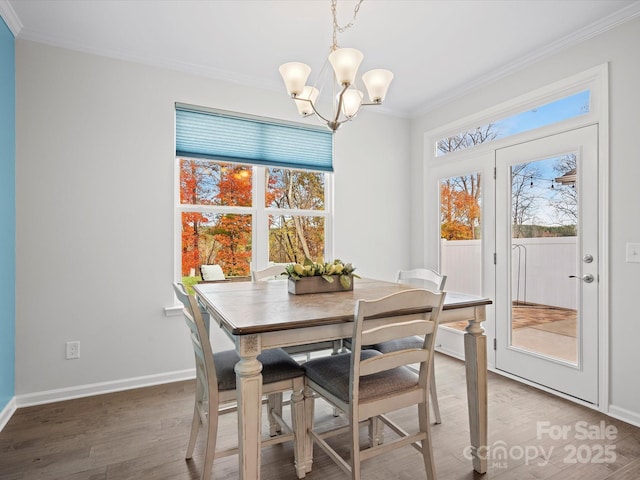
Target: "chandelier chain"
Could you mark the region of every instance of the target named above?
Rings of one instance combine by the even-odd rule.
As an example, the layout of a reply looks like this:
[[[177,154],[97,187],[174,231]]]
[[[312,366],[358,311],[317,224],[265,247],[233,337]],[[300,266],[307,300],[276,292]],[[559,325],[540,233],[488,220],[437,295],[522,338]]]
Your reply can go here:
[[[331,0],[331,8],[333,19],[333,42],[331,48],[332,52],[339,48],[337,41],[337,33],[342,33],[352,27],[355,21],[359,11],[361,5],[364,0],[359,0],[355,6],[352,20],[344,26],[339,26],[337,18],[337,0]]]

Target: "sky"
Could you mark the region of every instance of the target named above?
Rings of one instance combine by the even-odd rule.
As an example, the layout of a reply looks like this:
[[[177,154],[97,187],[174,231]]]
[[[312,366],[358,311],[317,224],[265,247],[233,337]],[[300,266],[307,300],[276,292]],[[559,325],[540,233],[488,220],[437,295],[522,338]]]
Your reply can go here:
[[[519,133],[555,123],[587,113],[589,111],[590,95],[590,90],[585,91],[560,99],[537,108],[514,115],[493,123],[499,132],[497,138],[502,138]]]

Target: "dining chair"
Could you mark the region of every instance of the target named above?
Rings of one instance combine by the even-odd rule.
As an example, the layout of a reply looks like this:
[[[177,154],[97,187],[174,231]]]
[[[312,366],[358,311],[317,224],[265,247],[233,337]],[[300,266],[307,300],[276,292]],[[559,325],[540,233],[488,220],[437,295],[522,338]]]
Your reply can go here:
[[[441,275],[433,270],[424,268],[419,268],[410,270],[399,270],[397,277],[397,283],[406,283],[416,287],[423,288],[434,291],[442,291],[446,282],[447,276]],[[407,337],[402,339],[374,344],[370,347],[385,354],[395,350],[418,347],[422,343],[422,339],[418,337]],[[430,378],[430,384],[431,404],[434,414],[434,424],[441,424],[441,417],[437,393],[435,373]]]
[[[236,406],[224,407],[236,401],[236,376],[234,367],[240,359],[235,349],[214,353],[209,340],[209,334],[205,327],[197,300],[194,296],[187,296],[188,307],[183,310],[186,323],[189,327],[196,363],[196,391],[192,424],[186,455],[187,460],[192,458],[198,434],[201,426],[206,433],[206,445],[201,480],[210,480],[214,459],[236,454],[238,447],[216,450],[217,431],[219,415],[236,411]],[[271,445],[293,440],[295,468],[299,479],[305,477],[304,453],[305,423],[302,391],[304,387],[304,370],[287,353],[280,349],[271,349],[264,352],[257,357],[262,364],[263,391],[265,395],[292,391],[291,410],[292,427],[288,426],[279,414],[270,412],[285,432],[262,441],[262,446]]]
[[[333,341],[328,341],[316,342],[311,344],[283,347],[284,350],[291,355],[304,355],[308,361],[311,357],[311,353],[315,352],[331,350],[333,355],[339,352],[341,345],[340,339]],[[281,277],[281,274],[285,273],[286,264],[275,264],[259,270],[251,270],[251,275],[252,281],[266,281],[283,279],[286,277]]]
[[[268,415],[270,431],[270,435],[274,436],[280,433],[282,429],[280,425],[276,420],[277,415],[282,415],[283,396],[282,392],[274,392],[267,396],[269,405],[268,410]],[[174,282],[173,285],[174,291],[179,301],[183,304],[184,308],[190,308],[189,299],[189,295],[185,286],[179,282]],[[200,310],[200,314],[204,321],[206,330],[209,334],[209,338],[211,338],[210,321],[210,315],[201,303],[196,299]]]
[[[418,288],[424,288],[434,291],[442,291],[446,282],[447,277],[429,269],[420,268],[409,270],[400,270],[397,275],[397,282],[409,284]],[[411,347],[415,345],[420,345],[422,340],[419,338],[408,337],[390,342],[384,342],[373,345],[366,346],[366,348],[371,348],[386,353],[395,350]],[[441,424],[441,417],[437,395],[435,373],[430,379],[431,404],[434,414],[434,424]],[[343,339],[342,344],[345,350],[351,350],[351,339]]]
[[[204,264],[200,266],[201,276],[203,281],[216,281],[225,280],[225,276],[222,269],[220,265],[215,264],[211,265],[206,265]]]
[[[442,275],[433,270],[424,268],[416,268],[418,269],[406,270],[400,270],[397,275],[397,283],[406,283],[421,288],[423,288],[434,291],[443,291],[447,277],[446,275]]]
[[[413,445],[422,454],[428,480],[436,480],[432,448],[429,417],[429,380],[432,375],[435,335],[445,295],[423,289],[413,289],[395,293],[377,300],[358,300],[355,310],[351,352],[312,360],[305,363],[305,404],[308,439],[305,448],[309,473],[311,466],[310,456],[314,442],[320,447],[354,480],[360,480],[361,461],[406,445]],[[313,419],[314,401],[316,394],[343,412],[349,421],[347,426],[320,431],[315,428]],[[418,432],[409,433],[389,419],[386,413],[417,405],[418,413]],[[423,338],[420,346],[383,353],[363,346],[406,337],[407,333]],[[327,439],[346,432],[350,435],[350,454],[347,460],[331,446]],[[398,437],[383,444],[375,438],[373,419],[389,427]],[[359,430],[360,423],[369,420],[369,446],[361,450]],[[414,364],[420,364],[417,372],[407,367]]]
[[[251,281],[265,281],[277,279],[284,279],[285,270],[286,264],[272,264],[265,268],[256,270],[251,269]]]

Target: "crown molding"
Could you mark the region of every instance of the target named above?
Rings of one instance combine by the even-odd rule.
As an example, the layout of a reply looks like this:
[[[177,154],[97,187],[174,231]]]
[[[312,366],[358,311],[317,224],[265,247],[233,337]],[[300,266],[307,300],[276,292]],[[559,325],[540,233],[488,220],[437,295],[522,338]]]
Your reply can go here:
[[[456,100],[498,80],[523,69],[544,58],[606,32],[640,16],[640,1],[636,0],[631,4],[611,14],[544,47],[523,56],[514,61],[465,83],[454,87],[437,96],[433,101],[429,101],[410,111],[393,109],[386,106],[375,110],[380,113],[410,119],[419,117],[428,113],[443,105]],[[273,91],[281,91],[281,84],[274,82],[267,82],[261,79],[185,62],[168,61],[156,58],[141,58],[126,52],[89,48],[82,44],[44,35],[25,29],[8,0],[0,0],[0,13],[15,36],[24,39],[57,47],[116,59],[210,78],[239,85]]]
[[[7,25],[15,37],[17,37],[21,31],[23,27],[22,23],[11,5],[8,0],[0,0],[0,15],[4,20]]]
[[[439,96],[436,100],[424,104],[412,114],[412,118],[417,118],[434,110],[438,107],[461,98],[483,87],[523,69],[545,58],[611,30],[640,16],[640,0],[635,2],[593,23],[539,49],[521,57],[514,61],[479,77],[475,80],[468,82],[463,86],[455,87]]]

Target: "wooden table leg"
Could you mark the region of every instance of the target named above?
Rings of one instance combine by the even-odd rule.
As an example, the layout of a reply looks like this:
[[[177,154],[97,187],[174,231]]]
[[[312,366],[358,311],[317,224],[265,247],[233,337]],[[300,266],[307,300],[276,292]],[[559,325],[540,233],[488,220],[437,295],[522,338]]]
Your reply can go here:
[[[306,434],[304,438],[304,460],[305,472],[309,474],[312,470],[313,458],[313,442],[312,437],[307,433],[313,429],[314,423],[315,401],[315,396],[313,391],[309,387],[304,387],[304,417],[306,425],[305,430]]]
[[[239,480],[260,480],[261,449],[261,418],[262,410],[261,406],[262,390],[262,364],[257,360],[257,356],[260,352],[260,337],[256,335],[238,336],[236,341],[239,354],[241,358],[235,367],[237,385],[239,464]]]
[[[294,445],[294,461],[297,475],[299,479],[305,478],[307,471],[306,438],[307,430],[307,426],[305,414],[304,396],[303,392],[304,386],[304,378],[294,380],[294,388],[291,396],[292,408],[292,423],[295,436]]]
[[[485,320],[485,306],[475,307],[475,318],[469,321],[464,339],[468,405],[470,428],[471,452],[473,459],[473,467],[476,472],[483,474],[487,472],[487,461],[486,457],[477,454],[486,450],[487,440],[487,426],[488,418],[487,405],[488,401],[487,392],[487,361],[486,338],[481,322]]]

